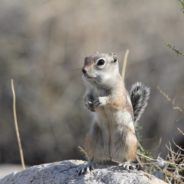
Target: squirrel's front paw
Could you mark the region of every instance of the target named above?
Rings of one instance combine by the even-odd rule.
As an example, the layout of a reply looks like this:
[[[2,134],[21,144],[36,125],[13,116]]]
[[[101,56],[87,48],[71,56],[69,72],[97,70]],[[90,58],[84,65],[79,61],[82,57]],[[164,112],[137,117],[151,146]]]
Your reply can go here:
[[[90,111],[94,112],[96,108],[100,106],[101,104],[99,100],[100,99],[95,99],[92,101],[88,100],[88,102],[87,100],[85,104],[86,106]]]
[[[95,109],[101,105],[101,103],[98,97],[97,99],[96,99],[92,102],[93,104],[94,109]]]
[[[86,102],[85,100],[85,105],[90,111],[94,112],[95,110],[94,106],[92,101],[88,100]]]
[[[108,97],[99,97],[93,101],[93,105],[95,109],[96,108],[100,106],[105,106],[108,102]]]
[[[91,100],[87,99],[85,100],[85,104],[86,106],[89,110],[94,112],[96,108],[100,107],[98,106],[103,106],[107,104],[108,98],[106,97],[100,97],[96,98],[92,100],[90,99]]]

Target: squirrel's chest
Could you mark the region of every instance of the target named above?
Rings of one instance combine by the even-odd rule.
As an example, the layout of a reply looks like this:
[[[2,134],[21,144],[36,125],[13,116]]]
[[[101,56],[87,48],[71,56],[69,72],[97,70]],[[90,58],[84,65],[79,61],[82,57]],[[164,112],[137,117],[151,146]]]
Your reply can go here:
[[[116,113],[113,109],[106,106],[107,107],[101,107],[98,109],[96,111],[98,119],[100,122],[105,124],[106,123],[115,123],[116,120],[115,115]]]

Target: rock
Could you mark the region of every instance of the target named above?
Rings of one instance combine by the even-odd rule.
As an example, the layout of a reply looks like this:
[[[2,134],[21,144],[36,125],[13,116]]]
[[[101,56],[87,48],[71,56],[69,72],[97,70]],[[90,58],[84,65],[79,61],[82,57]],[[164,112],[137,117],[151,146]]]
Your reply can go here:
[[[163,184],[166,183],[162,181],[153,176],[142,171],[135,171],[137,170],[131,171],[123,170],[118,166],[110,166],[98,167],[91,172],[81,176],[78,176],[78,169],[86,164],[86,162],[79,160],[68,160],[64,161],[52,163],[35,166],[28,168],[22,171],[10,174],[1,179],[0,180],[0,184],[71,184],[75,183],[80,184],[105,184],[103,183],[110,184]]]

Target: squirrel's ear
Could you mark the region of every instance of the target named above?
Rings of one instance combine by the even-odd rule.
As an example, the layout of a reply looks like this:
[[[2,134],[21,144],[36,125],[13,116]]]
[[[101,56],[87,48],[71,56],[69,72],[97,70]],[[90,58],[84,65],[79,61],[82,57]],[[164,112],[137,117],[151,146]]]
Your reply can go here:
[[[117,56],[114,55],[113,57],[113,61],[115,64],[118,60]]]
[[[111,53],[111,55],[113,59],[112,63],[116,63],[118,60],[118,58],[116,54],[115,53]]]
[[[92,56],[88,56],[84,58],[84,64],[85,66],[90,65],[94,62],[94,60]]]
[[[84,64],[87,65],[90,63],[90,57],[85,57],[84,60]]]

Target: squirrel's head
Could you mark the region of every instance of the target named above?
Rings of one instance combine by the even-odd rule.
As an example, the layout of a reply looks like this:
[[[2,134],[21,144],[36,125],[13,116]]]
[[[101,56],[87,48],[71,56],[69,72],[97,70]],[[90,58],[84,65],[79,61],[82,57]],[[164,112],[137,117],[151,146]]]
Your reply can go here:
[[[84,61],[84,65],[82,68],[83,78],[89,83],[98,87],[106,88],[110,88],[114,86],[114,84],[116,84],[118,76],[119,78],[120,76],[118,58],[114,55],[107,54],[101,53],[97,53],[97,54],[85,57]]]

